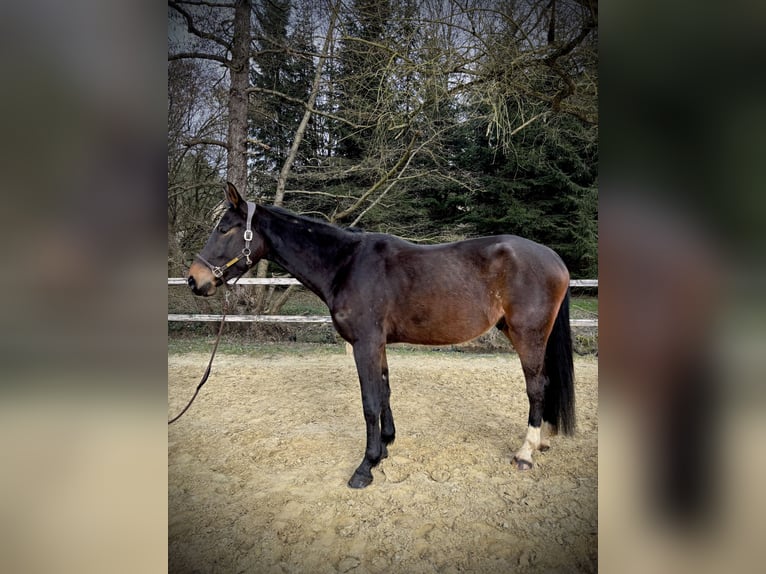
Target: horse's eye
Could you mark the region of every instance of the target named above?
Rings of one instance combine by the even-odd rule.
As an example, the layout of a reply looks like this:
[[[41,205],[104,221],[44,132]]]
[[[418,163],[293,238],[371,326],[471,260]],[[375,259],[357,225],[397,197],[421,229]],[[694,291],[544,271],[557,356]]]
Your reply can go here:
[[[219,233],[223,234],[227,233],[229,229],[225,227],[221,226],[219,226],[218,229]]]

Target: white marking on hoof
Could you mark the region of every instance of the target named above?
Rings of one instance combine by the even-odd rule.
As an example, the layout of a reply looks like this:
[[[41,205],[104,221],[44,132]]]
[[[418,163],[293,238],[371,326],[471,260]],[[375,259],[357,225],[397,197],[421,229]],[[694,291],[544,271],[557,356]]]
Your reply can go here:
[[[533,458],[533,452],[539,448],[541,443],[540,435],[541,431],[540,427],[534,427],[530,425],[525,439],[520,449],[516,453],[514,458],[517,462],[520,469],[522,469],[522,463],[528,463],[530,468]]]

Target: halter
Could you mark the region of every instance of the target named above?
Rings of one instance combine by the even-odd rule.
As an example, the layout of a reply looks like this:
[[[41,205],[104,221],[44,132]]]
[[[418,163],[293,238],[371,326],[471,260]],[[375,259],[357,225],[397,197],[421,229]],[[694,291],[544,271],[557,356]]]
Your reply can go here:
[[[229,261],[222,266],[215,266],[199,254],[195,256],[209,267],[216,278],[222,278],[225,271],[230,267],[234,265],[244,257],[249,268],[252,266],[250,243],[253,237],[253,233],[251,227],[252,221],[256,208],[255,202],[247,202],[248,211],[246,223],[246,228],[244,235],[245,245],[240,254]]]

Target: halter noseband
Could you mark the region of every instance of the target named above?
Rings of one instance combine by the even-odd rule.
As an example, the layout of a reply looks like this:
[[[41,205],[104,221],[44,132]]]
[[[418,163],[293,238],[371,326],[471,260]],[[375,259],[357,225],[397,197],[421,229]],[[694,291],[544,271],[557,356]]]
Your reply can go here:
[[[247,201],[248,213],[246,223],[246,228],[244,235],[245,245],[240,254],[229,261],[222,266],[215,266],[199,254],[195,256],[208,266],[216,278],[222,278],[225,271],[230,267],[234,265],[244,257],[249,268],[252,266],[250,243],[253,237],[253,233],[251,228],[252,224],[252,219],[254,215],[256,207],[254,202]]]

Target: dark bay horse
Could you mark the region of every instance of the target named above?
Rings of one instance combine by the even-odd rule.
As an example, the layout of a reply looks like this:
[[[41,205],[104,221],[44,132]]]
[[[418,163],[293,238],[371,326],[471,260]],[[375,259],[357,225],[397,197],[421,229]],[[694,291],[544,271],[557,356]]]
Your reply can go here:
[[[244,273],[262,258],[278,263],[327,304],[337,332],[351,344],[360,382],[367,438],[364,459],[347,483],[354,488],[364,488],[374,480],[370,470],[388,455],[386,446],[395,440],[395,427],[391,410],[386,344],[400,342],[430,345],[453,344],[468,341],[496,326],[510,339],[521,361],[530,405],[526,437],[513,459],[520,471],[531,468],[534,450],[546,450],[559,428],[567,435],[574,432],[574,377],[569,316],[569,272],[557,254],[549,248],[511,234],[428,246],[416,245],[390,235],[350,231],[278,208],[245,201],[230,182],[226,191],[228,207],[189,272],[188,283],[196,295],[211,296],[224,280]]]

